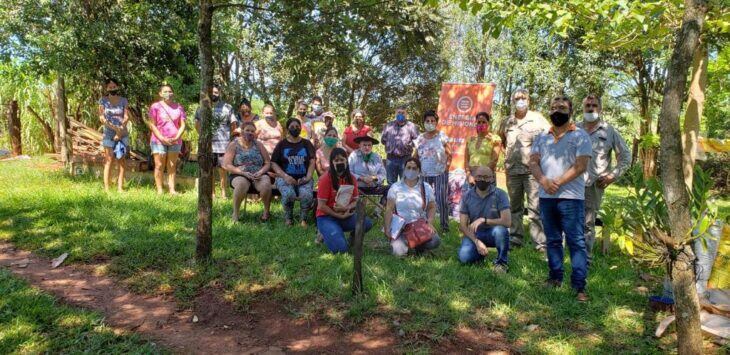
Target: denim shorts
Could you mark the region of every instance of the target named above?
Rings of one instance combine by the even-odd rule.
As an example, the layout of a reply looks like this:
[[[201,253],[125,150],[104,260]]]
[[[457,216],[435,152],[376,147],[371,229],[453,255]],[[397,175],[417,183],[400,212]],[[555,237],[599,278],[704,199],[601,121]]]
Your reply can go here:
[[[177,153],[181,152],[182,144],[176,144],[168,146],[164,145],[160,143],[151,143],[151,148],[152,154],[160,154]]]
[[[104,137],[102,141],[102,146],[106,148],[111,148],[113,149],[116,143],[116,141],[114,141],[113,137],[110,138]],[[129,138],[130,137],[126,136],[121,139],[121,140],[128,148],[129,146]]]

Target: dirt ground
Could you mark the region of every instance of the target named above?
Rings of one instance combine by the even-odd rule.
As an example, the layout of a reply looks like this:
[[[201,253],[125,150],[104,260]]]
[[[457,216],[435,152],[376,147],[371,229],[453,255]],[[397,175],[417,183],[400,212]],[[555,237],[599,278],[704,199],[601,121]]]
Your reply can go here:
[[[0,242],[0,265],[9,268],[13,273],[68,304],[98,311],[104,315],[108,325],[122,332],[135,332],[177,353],[257,354],[304,353],[331,353],[386,354],[403,352],[401,340],[387,321],[373,317],[359,325],[356,331],[346,332],[328,325],[323,321],[294,319],[287,315],[281,305],[265,300],[254,303],[246,313],[236,311],[233,305],[222,299],[220,290],[210,289],[199,294],[191,309],[181,309],[174,300],[156,296],[137,295],[127,290],[110,277],[95,275],[91,265],[72,265],[51,269],[51,260],[15,248],[12,244]],[[434,353],[506,353],[517,352],[507,342],[503,334],[494,331],[459,328],[454,331],[454,335],[431,346]]]

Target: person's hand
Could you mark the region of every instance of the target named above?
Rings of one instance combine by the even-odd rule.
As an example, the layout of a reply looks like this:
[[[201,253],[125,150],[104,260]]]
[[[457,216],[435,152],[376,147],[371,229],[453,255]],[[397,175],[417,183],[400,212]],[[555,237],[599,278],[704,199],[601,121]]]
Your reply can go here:
[[[473,185],[475,184],[475,180],[474,180],[473,176],[469,175],[467,177],[467,181],[469,185]]]
[[[254,174],[253,174],[249,172],[243,172],[243,176],[250,180],[255,180],[255,178]]]
[[[296,180],[292,177],[288,175],[285,175],[283,179],[287,184],[292,186],[297,185],[297,180]]]
[[[163,141],[162,141],[164,145],[169,146],[174,145],[174,140],[169,138],[163,138]]]
[[[311,178],[307,177],[302,177],[304,178],[301,178],[297,181],[299,185],[303,185],[311,181]]]
[[[616,180],[615,176],[612,174],[608,174],[598,178],[598,186],[601,188],[605,188]]]
[[[556,193],[560,187],[554,180],[548,178],[543,176],[543,177],[540,181],[540,183],[543,188],[548,194],[552,195]]]
[[[346,212],[339,213],[340,219],[344,219],[348,218],[354,214],[354,212],[352,211],[344,211]]]
[[[485,256],[488,254],[488,249],[484,244],[483,242],[477,239],[475,243],[477,250],[480,255]]]
[[[486,223],[486,220],[483,218],[478,218],[470,224],[469,229],[474,233],[478,232],[477,231],[477,230],[481,224]]]
[[[371,177],[369,176],[363,176],[360,178],[362,182],[363,182],[367,185],[373,184],[372,183],[373,181]]]
[[[349,206],[340,206],[336,204],[335,205],[333,208],[334,211],[339,213],[346,212],[350,210],[348,207]]]
[[[256,180],[258,180],[262,177],[263,173],[261,171],[257,171],[257,172],[253,174],[253,178]]]

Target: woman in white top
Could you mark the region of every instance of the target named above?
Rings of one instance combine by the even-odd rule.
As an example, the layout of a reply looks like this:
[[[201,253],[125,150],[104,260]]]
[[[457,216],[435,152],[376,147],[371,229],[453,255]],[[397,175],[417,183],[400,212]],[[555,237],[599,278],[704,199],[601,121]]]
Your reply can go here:
[[[429,184],[425,184],[420,178],[421,170],[421,163],[417,158],[411,157],[406,160],[404,167],[404,178],[392,185],[388,191],[386,209],[384,216],[384,226],[391,226],[393,213],[404,219],[404,226],[424,218],[432,227],[436,211],[436,203],[433,189]],[[393,254],[397,256],[405,256],[409,250],[408,244],[403,235],[399,235],[394,241],[392,237],[390,228],[386,227],[385,232],[391,243]],[[437,248],[440,244],[440,239],[435,230],[430,240],[414,249],[417,253]]]

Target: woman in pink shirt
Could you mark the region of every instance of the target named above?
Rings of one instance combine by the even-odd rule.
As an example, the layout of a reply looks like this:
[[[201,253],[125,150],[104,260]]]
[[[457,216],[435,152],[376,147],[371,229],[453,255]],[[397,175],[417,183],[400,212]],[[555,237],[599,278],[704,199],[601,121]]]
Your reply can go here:
[[[174,92],[170,85],[165,84],[160,87],[159,95],[161,100],[152,104],[149,110],[149,115],[150,119],[148,125],[151,131],[151,149],[155,163],[154,177],[158,194],[163,194],[163,175],[165,168],[167,168],[168,180],[168,185],[170,194],[178,194],[175,190],[175,180],[177,164],[182,145],[181,137],[186,127],[186,115],[183,106],[173,101]]]

